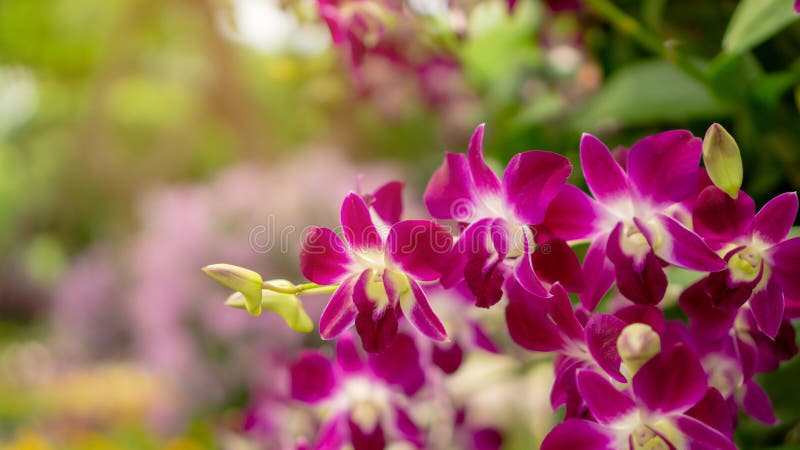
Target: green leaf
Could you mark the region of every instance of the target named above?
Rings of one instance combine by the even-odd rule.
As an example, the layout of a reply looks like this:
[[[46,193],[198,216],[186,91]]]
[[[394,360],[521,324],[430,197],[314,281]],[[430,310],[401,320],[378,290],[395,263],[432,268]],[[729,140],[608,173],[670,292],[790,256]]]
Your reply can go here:
[[[666,121],[683,121],[700,118],[718,118],[728,113],[727,107],[715,100],[703,85],[670,63],[662,60],[639,63],[627,66],[614,73],[604,87],[584,105],[573,119],[573,126],[580,130],[591,130],[613,126],[646,125]]]
[[[780,31],[791,23],[797,20],[800,16],[793,12],[791,1],[787,0],[742,0],[734,12],[723,38],[723,47],[725,51],[732,53],[743,53],[758,45]]]

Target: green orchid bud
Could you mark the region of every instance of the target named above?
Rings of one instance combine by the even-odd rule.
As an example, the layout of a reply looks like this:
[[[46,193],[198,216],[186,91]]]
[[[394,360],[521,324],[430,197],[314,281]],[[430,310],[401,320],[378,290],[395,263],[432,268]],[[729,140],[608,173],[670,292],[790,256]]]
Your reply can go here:
[[[617,349],[620,356],[629,380],[637,373],[640,368],[661,351],[661,344],[659,335],[648,325],[640,323],[633,323],[624,328],[617,340]]]
[[[260,308],[264,310],[276,313],[282,318],[289,327],[296,331],[306,333],[313,331],[314,327],[313,323],[311,319],[303,308],[298,295],[280,293],[264,289],[262,292]],[[227,299],[225,304],[238,309],[247,309],[246,299],[240,292],[236,292]],[[268,283],[274,286],[289,288],[295,286],[287,280],[270,280]]]
[[[262,301],[262,286],[263,282],[261,276],[257,273],[251,270],[237,266],[228,264],[212,264],[201,269],[210,277],[226,287],[242,294],[244,298],[246,308],[249,313],[256,316],[261,313]]]
[[[733,137],[718,123],[714,123],[708,129],[704,138],[702,151],[704,164],[714,185],[736,200],[742,184],[743,176],[743,166],[739,148]]]

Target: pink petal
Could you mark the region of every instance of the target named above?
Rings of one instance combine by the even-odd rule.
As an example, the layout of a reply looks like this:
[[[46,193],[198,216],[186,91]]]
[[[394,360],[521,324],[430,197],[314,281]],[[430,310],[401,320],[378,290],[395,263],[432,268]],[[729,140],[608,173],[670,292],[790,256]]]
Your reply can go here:
[[[388,348],[380,354],[373,354],[369,356],[369,365],[373,372],[388,383],[401,387],[407,395],[414,395],[425,383],[425,374],[420,363],[420,355],[413,338],[407,334],[401,332]]]
[[[543,223],[544,228],[559,237],[568,241],[591,238],[601,231],[598,227],[607,213],[604,208],[577,187],[568,184],[564,186],[548,206]]]
[[[715,186],[710,186],[702,190],[695,202],[692,214],[692,223],[695,232],[713,244],[715,248],[720,248],[729,243],[734,242],[737,238],[750,235],[755,214],[755,203],[746,193],[740,192],[738,198],[734,200],[726,193]]]
[[[777,420],[775,416],[771,402],[766,392],[754,380],[748,380],[743,387],[744,391],[742,402],[743,408],[748,415],[766,424],[771,425],[777,424]]]
[[[592,414],[599,423],[607,425],[612,424],[623,419],[627,416],[637,412],[637,407],[635,403],[631,398],[619,391],[604,377],[593,371],[584,369],[577,372],[577,384],[579,392],[587,404]]]
[[[774,278],[786,297],[797,299],[800,298],[800,277],[797,276],[800,271],[800,238],[793,238],[788,240],[784,241],[768,250],[767,255],[769,262],[769,266],[772,271],[770,282]]]
[[[355,319],[356,329],[361,339],[364,350],[369,353],[379,353],[383,352],[390,346],[397,336],[399,324],[396,310],[394,306],[387,306],[386,308],[369,311],[359,311]]]
[[[348,194],[343,202],[341,210],[341,223],[346,241],[355,249],[380,249],[383,245],[382,240],[373,222],[368,208],[362,197],[355,193]]]
[[[485,162],[483,154],[482,143],[484,135],[485,124],[480,124],[474,132],[470,140],[468,151],[468,161],[471,175],[478,195],[497,195],[500,191],[500,182],[497,176]]]
[[[630,180],[644,199],[648,199],[657,204],[668,204],[682,201],[694,193],[697,185],[698,171],[702,150],[702,141],[685,130],[674,130],[646,137],[633,145],[628,153],[627,172]]]
[[[732,420],[733,416],[727,402],[716,388],[709,387],[703,399],[685,413],[686,415],[692,417],[717,430],[727,437],[732,438],[734,430]]]
[[[649,411],[665,414],[686,411],[697,403],[705,396],[707,389],[706,375],[697,357],[689,348],[682,344],[678,344],[667,350],[663,350],[644,365],[633,378],[632,383],[633,389],[637,397]]]
[[[619,447],[618,442],[620,440],[611,429],[599,424],[580,419],[568,419],[554,428],[545,438],[541,446],[541,450],[618,450]]]
[[[385,184],[376,190],[372,195],[372,202],[371,206],[380,218],[387,224],[392,225],[399,222],[402,214],[403,206],[402,195],[403,183],[398,181],[394,181]]]
[[[798,211],[798,198],[796,192],[789,192],[777,196],[766,203],[756,215],[753,226],[754,234],[761,240],[770,244],[776,244],[786,239],[790,232]]]
[[[664,296],[668,282],[665,274],[658,259],[652,251],[648,252],[639,263],[633,257],[626,255],[621,246],[622,232],[622,223],[619,223],[609,237],[606,249],[608,257],[614,265],[618,292],[635,303],[644,304],[658,304]]]
[[[343,281],[334,293],[322,313],[320,320],[320,334],[322,338],[327,340],[336,338],[353,324],[356,316],[357,310],[353,300],[353,290],[358,277],[353,275]]]
[[[627,176],[620,165],[615,161],[610,151],[600,140],[589,134],[583,134],[580,144],[580,156],[583,173],[590,190],[596,199],[605,204],[609,204],[629,197],[629,189]]]
[[[585,329],[587,346],[593,358],[601,368],[605,370],[611,377],[620,382],[624,383],[628,381],[620,371],[622,360],[618,352],[616,343],[618,338],[622,331],[628,324],[622,320],[612,315],[606,314],[595,314],[587,321]]]
[[[434,344],[432,351],[432,361],[437,366],[446,374],[452,374],[460,367],[464,357],[464,352],[461,346],[456,342],[449,344]]]
[[[700,280],[683,291],[679,298],[680,307],[688,316],[692,333],[696,338],[710,341],[717,340],[727,335],[733,325],[738,309],[737,307],[729,308],[715,306],[706,288],[706,280]]]
[[[725,269],[727,265],[699,236],[672,218],[663,214],[658,214],[657,219],[664,233],[661,244],[654,251],[659,257],[672,264],[688,269],[707,272],[717,272]]]
[[[363,370],[364,364],[362,358],[352,334],[348,333],[340,336],[336,343],[336,360],[338,365],[341,370],[347,373],[359,372],[359,371]]]
[[[580,262],[577,256],[570,246],[563,239],[557,238],[553,238],[539,245],[531,256],[534,269],[539,279],[547,282],[551,284],[560,283],[568,292],[581,292],[584,288],[584,282]]]
[[[536,273],[533,263],[533,259],[530,253],[530,247],[532,243],[530,243],[527,236],[524,236],[523,243],[523,254],[517,260],[514,267],[514,278],[523,288],[532,294],[539,297],[549,297],[550,293],[545,288]]]
[[[732,440],[719,431],[700,421],[691,417],[683,415],[676,418],[674,423],[680,432],[685,436],[688,446],[687,450],[735,450],[737,449]]]
[[[561,336],[557,325],[548,317],[549,309],[546,299],[534,296],[529,293],[517,283],[509,283],[507,288],[508,302],[505,313],[508,331],[513,341],[522,347],[532,351],[548,352],[563,349],[566,345]]]
[[[540,151],[529,151],[515,155],[508,164],[502,180],[503,190],[507,205],[513,210],[515,217],[527,224],[540,224],[550,203],[563,187],[572,170],[571,164],[567,158],[561,155],[550,152]]]
[[[432,310],[425,294],[416,281],[408,279],[412,293],[400,302],[404,315],[414,327],[424,335],[433,340],[438,341],[445,341],[447,338],[447,334],[443,324],[433,310]]]
[[[342,281],[349,273],[353,262],[343,241],[331,230],[327,228],[311,227],[304,237],[300,254],[300,268],[304,276],[313,282],[324,285],[334,284]]]
[[[775,282],[771,280],[763,287],[753,291],[752,295],[749,302],[753,315],[760,330],[769,337],[774,339],[778,332],[783,318],[784,310],[784,302],[783,295]]]
[[[290,388],[291,396],[294,399],[313,404],[331,396],[334,389],[337,383],[332,364],[324,355],[317,351],[305,351],[290,368],[290,372],[291,384]]]
[[[472,178],[466,156],[462,154],[455,154],[447,152],[443,163],[434,173],[429,181],[423,197],[425,205],[432,217],[439,219],[454,219],[465,222],[471,220],[476,212],[476,208],[473,190]]]
[[[393,261],[406,273],[412,275],[415,279],[425,281],[433,281],[440,278],[442,272],[445,268],[453,245],[453,238],[450,232],[442,226],[432,221],[422,220],[407,220],[394,224],[388,234],[386,245],[388,251]]]
[[[581,303],[588,311],[593,311],[614,283],[615,279],[615,275],[614,266],[606,255],[606,250],[608,235],[603,235],[595,237],[590,245],[585,256],[582,269],[585,286],[584,290],[579,295]]]

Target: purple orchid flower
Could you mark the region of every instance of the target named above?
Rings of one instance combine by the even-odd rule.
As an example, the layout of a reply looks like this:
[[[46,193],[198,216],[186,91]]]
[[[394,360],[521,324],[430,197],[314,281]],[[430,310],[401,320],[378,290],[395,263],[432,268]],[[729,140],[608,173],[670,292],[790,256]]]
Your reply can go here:
[[[532,225],[541,223],[548,205],[565,184],[572,168],[568,159],[558,154],[542,151],[529,151],[515,155],[508,164],[501,181],[486,163],[481,152],[485,125],[479,125],[472,136],[467,155],[447,153],[444,162],[433,175],[424,194],[424,201],[431,215],[439,219],[452,219],[466,225],[454,248],[452,261],[447,272],[443,274],[442,283],[448,288],[465,278],[478,306],[487,308],[501,300],[504,281],[513,276],[526,290],[543,297],[550,295],[542,282],[554,283],[558,281],[575,291],[583,288],[577,258],[567,244],[560,240],[536,247]],[[537,270],[533,268],[536,258],[543,264],[535,264],[547,270]]]
[[[443,227],[432,221],[422,220],[399,221],[401,206],[398,184],[388,184],[367,198],[371,203],[371,209],[363,197],[351,192],[345,199],[340,212],[344,241],[330,228],[312,227],[306,235],[300,257],[301,270],[308,279],[319,284],[328,285],[340,283],[323,312],[320,321],[320,333],[323,339],[334,339],[355,323],[365,349],[370,352],[379,352],[387,348],[397,334],[399,317],[404,316],[424,335],[436,341],[445,341],[447,337],[444,326],[431,308],[419,282],[432,282],[438,280],[444,260],[452,246],[453,236]]]
[[[695,229],[714,249],[725,255],[726,270],[709,277],[706,286],[716,304],[724,303],[736,307],[747,302],[761,330],[769,337],[775,337],[781,325],[785,307],[784,296],[800,297],[800,280],[796,275],[800,262],[800,238],[787,239],[798,210],[798,198],[795,192],[782,194],[769,201],[756,215],[754,201],[742,191],[735,200],[714,186],[709,186],[702,190],[694,203],[692,217]]]
[[[593,420],[571,418],[555,427],[545,439],[541,448],[545,450],[607,450],[656,448],[675,449],[736,449],[731,439],[733,427],[723,399],[717,390],[707,386],[705,373],[696,355],[686,345],[678,344],[656,355],[641,367],[632,378],[630,386],[621,391],[604,376],[589,370],[578,370],[576,377],[577,388],[587,404]]]
[[[415,448],[424,448],[424,433],[412,419],[407,410],[408,403],[425,385],[425,373],[419,362],[419,354],[411,336],[400,333],[383,354],[373,354],[364,360],[351,335],[347,334],[337,339],[335,362],[331,361],[319,351],[305,351],[291,367],[291,398],[317,407],[326,414],[315,445],[317,450],[342,448],[346,444],[352,445],[355,450],[380,450],[392,442],[405,442]]]
[[[634,144],[630,150],[615,157],[603,143],[593,136],[584,133],[580,146],[581,165],[594,200],[575,187],[568,184],[555,198],[544,221],[544,227],[567,240],[592,240],[583,264],[586,288],[580,295],[581,302],[588,310],[592,311],[615,281],[620,293],[638,304],[657,304],[663,297],[668,283],[662,267],[664,263],[704,272],[715,272],[725,269],[725,262],[710,249],[700,237],[675,218],[683,202],[696,192],[702,141],[686,130],[674,130],[647,137]]]
[[[800,0],[795,0],[794,3],[794,12],[800,14]]]

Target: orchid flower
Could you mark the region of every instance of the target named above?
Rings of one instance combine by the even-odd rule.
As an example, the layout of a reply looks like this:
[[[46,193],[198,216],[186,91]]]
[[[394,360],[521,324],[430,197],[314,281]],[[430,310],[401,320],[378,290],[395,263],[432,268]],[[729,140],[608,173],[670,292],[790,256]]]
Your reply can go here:
[[[553,202],[544,221],[544,227],[567,240],[590,239],[591,243],[583,264],[586,288],[580,295],[581,301],[588,310],[592,311],[615,281],[618,289],[628,299],[641,304],[657,304],[663,297],[668,283],[662,267],[663,262],[702,272],[715,272],[725,269],[725,262],[711,250],[700,237],[675,218],[681,203],[695,193],[702,147],[701,140],[685,130],[674,130],[647,137],[634,144],[618,161],[602,142],[590,134],[584,134],[580,144],[580,156],[585,179],[595,199],[590,198],[574,186],[566,185]]]
[[[320,333],[323,339],[335,339],[354,323],[366,351],[379,352],[388,347],[397,333],[399,316],[404,316],[424,335],[434,340],[443,341],[447,339],[445,328],[430,306],[426,296],[419,283],[438,281],[444,258],[452,247],[452,236],[445,228],[431,221],[421,220],[399,221],[399,190],[385,186],[369,198],[373,204],[371,209],[360,195],[351,192],[344,200],[341,211],[341,222],[344,241],[330,228],[311,227],[305,237],[300,258],[301,270],[308,279],[319,284],[330,285],[339,284],[322,314],[320,321]]]
[[[795,192],[782,194],[771,200],[756,214],[753,200],[742,191],[735,200],[712,185],[702,190],[695,201],[692,216],[695,229],[712,247],[724,256],[727,266],[725,271],[709,277],[706,287],[711,293],[713,302],[737,307],[747,302],[760,328],[767,336],[774,338],[780,328],[785,306],[784,295],[796,298],[800,295],[800,280],[797,276],[797,271],[800,266],[800,238],[787,239],[798,212],[798,198]]]
[[[582,288],[578,261],[571,249],[564,242],[552,242],[537,251],[531,226],[541,223],[548,205],[565,184],[572,168],[568,159],[555,153],[540,151],[529,151],[515,155],[508,164],[501,180],[484,161],[482,146],[485,125],[479,125],[472,136],[467,155],[447,153],[444,162],[431,177],[424,195],[424,201],[431,215],[438,219],[452,219],[467,225],[454,247],[453,258],[449,270],[443,275],[442,282],[447,288],[465,278],[474,296],[477,307],[490,307],[501,299],[503,285],[508,277],[513,277],[526,289],[543,297],[549,295],[542,281],[553,283],[559,281],[576,291]],[[533,259],[552,260],[554,264],[540,264],[550,270],[536,272]]]
[[[604,376],[589,370],[578,370],[576,377],[577,387],[595,421],[571,418],[555,427],[542,443],[542,450],[607,450],[682,449],[703,449],[732,450],[736,448],[731,439],[733,430],[727,409],[719,392],[707,386],[705,373],[697,357],[685,345],[679,344],[655,355],[639,369],[632,379],[630,388],[621,391]]]
[[[407,409],[411,398],[420,391],[425,382],[425,373],[419,362],[419,354],[412,338],[405,334],[398,335],[391,345],[381,355],[370,355],[365,361],[351,335],[347,334],[339,338],[336,344],[336,359],[332,362],[319,351],[305,351],[290,368],[291,378],[291,398],[312,405],[322,414],[323,423],[314,449],[338,449],[349,443],[356,450],[381,450],[390,442],[405,442],[416,448],[422,448],[424,437],[421,430],[408,414]]]

